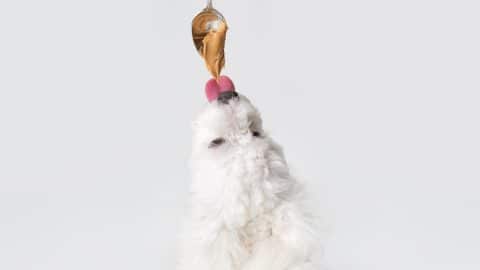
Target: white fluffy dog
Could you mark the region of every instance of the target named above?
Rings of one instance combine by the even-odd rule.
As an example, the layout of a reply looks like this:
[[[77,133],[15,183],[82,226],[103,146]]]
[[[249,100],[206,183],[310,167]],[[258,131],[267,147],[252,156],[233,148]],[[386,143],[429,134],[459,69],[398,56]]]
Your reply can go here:
[[[291,175],[280,147],[264,132],[260,115],[247,98],[238,94],[232,89],[217,90],[217,94],[200,114],[194,123],[192,163],[191,210],[185,230],[179,265],[179,270],[298,270],[315,269],[309,260],[316,240],[311,218],[303,210],[301,205],[302,187]]]

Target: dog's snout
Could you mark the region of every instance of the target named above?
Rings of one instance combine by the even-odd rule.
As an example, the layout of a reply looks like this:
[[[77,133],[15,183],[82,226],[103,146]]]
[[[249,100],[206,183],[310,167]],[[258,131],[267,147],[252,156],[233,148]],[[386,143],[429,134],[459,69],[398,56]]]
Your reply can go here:
[[[230,100],[235,99],[233,98],[238,98],[238,94],[234,91],[228,91],[220,93],[220,94],[217,100],[221,103],[224,104],[228,104]]]

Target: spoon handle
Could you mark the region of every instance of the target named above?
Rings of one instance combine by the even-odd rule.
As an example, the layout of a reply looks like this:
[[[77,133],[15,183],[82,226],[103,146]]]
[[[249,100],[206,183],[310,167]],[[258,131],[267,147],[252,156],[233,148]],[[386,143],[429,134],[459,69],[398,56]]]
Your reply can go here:
[[[207,0],[207,9],[209,9],[213,8],[212,0]]]

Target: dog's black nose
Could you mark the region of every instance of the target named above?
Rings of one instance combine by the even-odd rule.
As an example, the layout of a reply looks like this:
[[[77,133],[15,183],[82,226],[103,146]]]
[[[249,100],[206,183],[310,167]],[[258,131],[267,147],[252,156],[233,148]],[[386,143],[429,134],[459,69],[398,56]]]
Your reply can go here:
[[[233,98],[238,98],[238,94],[234,91],[228,91],[220,93],[220,94],[217,100],[221,103],[224,104],[228,104],[230,100],[235,99]]]

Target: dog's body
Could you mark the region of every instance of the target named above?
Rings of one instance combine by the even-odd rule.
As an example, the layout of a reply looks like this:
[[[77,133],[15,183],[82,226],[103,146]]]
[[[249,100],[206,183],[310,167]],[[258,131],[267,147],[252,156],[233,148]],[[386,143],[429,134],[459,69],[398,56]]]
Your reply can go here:
[[[208,105],[194,123],[193,149],[192,158],[193,180],[191,189],[192,201],[191,212],[184,235],[179,270],[302,270],[313,269],[309,259],[315,239],[311,220],[300,205],[302,190],[301,186],[290,174],[280,146],[264,133],[259,113],[245,97],[234,93],[233,97],[219,98]]]

